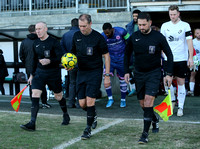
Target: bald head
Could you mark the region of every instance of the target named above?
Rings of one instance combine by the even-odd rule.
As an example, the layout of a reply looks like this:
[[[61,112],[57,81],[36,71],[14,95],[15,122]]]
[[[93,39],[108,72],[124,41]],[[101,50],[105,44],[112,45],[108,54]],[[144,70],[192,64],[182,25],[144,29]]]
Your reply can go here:
[[[196,28],[198,29],[195,29],[195,37],[198,39],[196,40],[200,40],[200,28]]]
[[[38,25],[40,25],[47,28],[47,24],[46,23],[41,21],[41,22],[36,23],[36,27]]]
[[[47,25],[45,22],[38,22],[37,24],[36,22],[35,30],[36,28],[36,33],[39,39],[40,38],[41,40],[45,40],[48,36],[47,31],[48,30]]]

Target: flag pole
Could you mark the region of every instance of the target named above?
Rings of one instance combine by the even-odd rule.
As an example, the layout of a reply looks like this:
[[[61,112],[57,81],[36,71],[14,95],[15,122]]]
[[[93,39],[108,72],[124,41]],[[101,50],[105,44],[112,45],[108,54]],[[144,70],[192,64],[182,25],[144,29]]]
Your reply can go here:
[[[16,112],[18,112],[20,106],[22,95],[24,91],[30,84],[28,83],[15,97],[10,101],[11,103],[11,105]]]

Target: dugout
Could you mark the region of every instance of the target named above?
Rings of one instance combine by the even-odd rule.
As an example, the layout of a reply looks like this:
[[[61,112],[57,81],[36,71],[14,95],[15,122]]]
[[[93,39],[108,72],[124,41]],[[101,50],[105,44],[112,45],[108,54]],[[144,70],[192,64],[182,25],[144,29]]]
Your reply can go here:
[[[13,74],[15,74],[22,71],[26,72],[25,71],[23,63],[20,61],[19,56],[19,48],[22,40],[26,38],[29,33],[27,29],[28,28],[21,28],[17,29],[1,29],[0,32],[0,47],[3,51],[5,53],[3,54],[6,62],[7,68],[8,66],[9,75],[5,80],[5,84],[8,84],[9,90],[9,95],[13,95],[19,92],[22,87],[20,87],[23,83],[24,85],[27,83],[23,82],[14,82],[13,79]],[[59,40],[61,39],[62,35],[70,29],[70,27],[55,28],[51,27],[49,28],[48,29],[48,34],[54,37]]]

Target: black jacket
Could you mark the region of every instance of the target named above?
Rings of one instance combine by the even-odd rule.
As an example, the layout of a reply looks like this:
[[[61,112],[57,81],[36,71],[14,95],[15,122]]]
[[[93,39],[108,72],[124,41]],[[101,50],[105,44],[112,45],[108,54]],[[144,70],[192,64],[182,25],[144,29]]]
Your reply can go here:
[[[33,44],[36,39],[38,39],[37,35],[32,33],[30,34],[28,34],[26,39],[23,40],[20,46],[20,53],[19,51],[20,60],[25,64],[26,72],[28,76],[30,75],[32,66],[31,67],[31,62],[33,54]]]
[[[4,80],[7,75],[8,77],[8,72],[4,58],[2,54],[0,52],[0,79],[3,80]]]

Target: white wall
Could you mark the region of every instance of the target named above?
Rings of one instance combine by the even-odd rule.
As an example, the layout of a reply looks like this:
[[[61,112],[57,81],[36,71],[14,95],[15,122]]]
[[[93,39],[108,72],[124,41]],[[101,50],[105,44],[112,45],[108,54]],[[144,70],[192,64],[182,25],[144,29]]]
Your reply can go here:
[[[6,62],[14,62],[13,46],[13,43],[11,42],[0,42],[0,49],[4,50],[3,51],[4,58]],[[14,69],[9,68],[8,70],[9,76],[7,77],[12,77],[12,73],[14,72]]]
[[[0,49],[4,50],[3,51],[4,58],[6,62],[14,62],[13,44],[13,42],[0,42]],[[6,83],[4,85],[5,90],[5,94],[7,95],[11,94],[9,92],[9,85],[10,84]],[[14,68],[8,68],[8,72],[9,74],[8,78],[12,78],[13,76]],[[29,95],[29,93],[28,88],[24,91],[24,95]],[[20,86],[20,90],[24,88],[26,84],[21,84]],[[25,70],[24,68],[20,68],[19,71],[20,72],[24,72],[25,74]],[[19,49],[21,42],[18,42],[18,52],[19,54]],[[15,86],[13,85],[14,96],[15,95],[18,93],[15,93]],[[20,58],[19,61],[20,62],[21,62]]]

